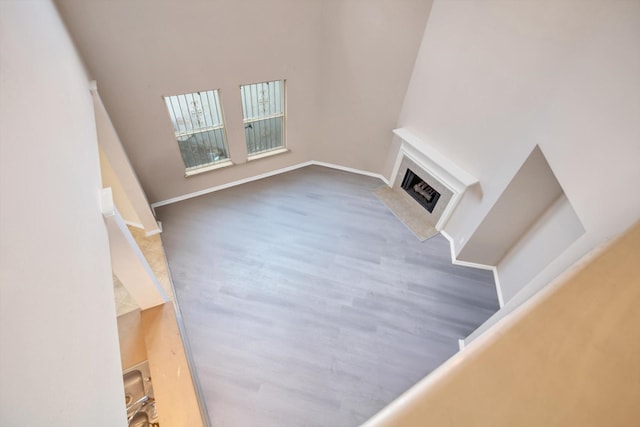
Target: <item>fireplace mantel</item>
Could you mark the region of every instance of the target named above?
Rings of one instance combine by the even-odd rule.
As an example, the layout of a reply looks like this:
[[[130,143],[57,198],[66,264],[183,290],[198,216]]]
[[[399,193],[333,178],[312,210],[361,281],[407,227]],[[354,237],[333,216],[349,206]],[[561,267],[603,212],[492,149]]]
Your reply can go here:
[[[402,141],[395,162],[390,181],[392,187],[396,181],[403,158],[408,158],[429,173],[443,185],[453,192],[453,196],[435,225],[436,229],[441,230],[445,225],[466,190],[479,182],[476,178],[462,169],[434,148],[424,141],[417,137],[405,128],[393,129],[393,133]]]

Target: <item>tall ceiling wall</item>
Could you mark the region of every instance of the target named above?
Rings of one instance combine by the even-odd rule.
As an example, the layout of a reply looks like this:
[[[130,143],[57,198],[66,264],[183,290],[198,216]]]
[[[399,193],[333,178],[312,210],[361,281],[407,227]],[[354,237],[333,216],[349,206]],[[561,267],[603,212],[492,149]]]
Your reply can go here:
[[[517,306],[590,250],[624,231],[640,218],[640,201],[635,187],[640,181],[640,48],[640,3],[634,0],[606,1],[565,0],[554,2],[539,0],[516,2],[510,0],[460,1],[435,0],[433,5],[399,120],[399,126],[405,127],[479,179],[481,184],[465,195],[445,229],[454,239],[458,253],[469,242],[535,146],[540,148],[585,231],[580,237],[533,278],[487,325],[491,324]],[[491,235],[485,235],[485,242],[474,242],[480,247],[490,244]],[[530,255],[544,257],[544,253]]]
[[[58,0],[57,5],[90,72],[150,201],[155,202],[310,160],[328,161],[346,166],[380,172],[408,83],[432,0],[322,0],[304,1],[290,0],[160,1],[152,0],[87,2],[83,0]],[[187,178],[162,98],[166,96],[215,88],[221,91],[233,166]],[[287,141],[289,153],[246,163],[239,84],[287,79]]]

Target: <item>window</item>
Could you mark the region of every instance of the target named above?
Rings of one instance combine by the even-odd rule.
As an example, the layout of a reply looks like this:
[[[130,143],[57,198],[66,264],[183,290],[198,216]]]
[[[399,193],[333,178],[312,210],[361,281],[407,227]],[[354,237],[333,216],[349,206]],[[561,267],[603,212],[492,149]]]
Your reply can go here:
[[[284,148],[284,80],[280,80],[241,86],[241,92],[246,144],[249,157],[275,150]]]
[[[224,162],[229,162],[228,146],[226,141],[224,125],[218,90],[207,91],[163,97],[173,126],[175,136],[185,165],[186,175],[212,169],[212,167]]]

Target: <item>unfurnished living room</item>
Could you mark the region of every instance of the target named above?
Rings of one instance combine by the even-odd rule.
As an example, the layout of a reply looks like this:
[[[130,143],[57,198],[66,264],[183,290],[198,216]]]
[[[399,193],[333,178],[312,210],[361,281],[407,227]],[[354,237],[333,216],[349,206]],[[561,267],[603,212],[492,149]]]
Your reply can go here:
[[[640,373],[640,196],[640,0],[214,0],[210,1],[0,0],[0,425],[111,426],[343,427],[640,425]]]

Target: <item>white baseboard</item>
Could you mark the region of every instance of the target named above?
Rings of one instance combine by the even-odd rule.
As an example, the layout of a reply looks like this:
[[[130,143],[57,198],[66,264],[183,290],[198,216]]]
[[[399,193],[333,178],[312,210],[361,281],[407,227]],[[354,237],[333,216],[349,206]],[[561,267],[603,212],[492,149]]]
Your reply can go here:
[[[450,244],[451,258],[453,264],[456,265],[488,270],[492,271],[493,273],[496,290],[497,295],[500,308],[504,307],[504,302],[499,280],[498,274],[496,266],[492,266],[488,265],[470,262],[459,260],[456,257],[455,245],[454,240],[445,230],[440,230],[440,233],[448,240]]]
[[[190,193],[151,204],[155,214],[155,208],[185,200],[195,197],[229,188],[246,183],[281,174],[311,165],[315,165],[372,177],[377,178],[389,186],[389,180],[381,174],[330,163],[319,161],[309,161],[287,167],[231,182],[211,187],[195,192]],[[457,265],[493,271],[497,295],[500,307],[502,308],[504,304],[503,298],[496,266],[488,265],[458,260],[455,254],[455,244],[453,238],[444,230],[439,231],[450,243],[451,256],[452,264]],[[162,232],[161,222],[158,222],[158,229],[149,231],[145,234],[149,236]],[[137,224],[130,224],[133,226],[143,227]]]
[[[377,178],[381,180],[387,185],[389,185],[389,180],[381,174],[354,168],[318,161],[310,161],[311,164],[325,167],[344,171],[362,175],[373,177]]]
[[[500,308],[504,306],[503,294],[501,288],[498,272],[496,267],[494,267],[493,270],[494,280]]]
[[[136,228],[140,229],[144,229],[144,226],[140,223],[136,223],[131,221],[125,220],[123,218],[123,222],[127,225]]]
[[[211,187],[201,190],[172,198],[158,202],[152,203],[150,207],[154,208],[178,202],[203,195],[229,188],[246,183],[258,180],[297,169],[313,164],[310,162],[305,162],[299,164],[257,175],[250,177]]]
[[[157,225],[158,223],[158,228],[150,230],[145,232],[145,235],[148,237],[156,234],[160,234],[162,231],[162,227],[160,222],[158,220]],[[143,230],[145,230],[144,226],[142,224],[129,221],[125,220],[123,220],[124,223],[128,226],[129,226]]]
[[[463,339],[458,339],[459,350],[461,351],[462,350],[465,348],[465,340]]]
[[[162,206],[178,202],[203,195],[229,188],[246,183],[284,173],[311,165],[315,165],[349,172],[377,178],[381,179],[387,186],[389,182],[385,177],[380,174],[329,163],[317,161],[308,161],[302,163],[279,169],[250,177],[245,178],[216,186],[211,187],[201,190],[151,204],[152,209]]]
[[[148,231],[144,234],[148,237],[158,234],[162,233],[162,224],[160,221],[156,221],[158,228]]]

